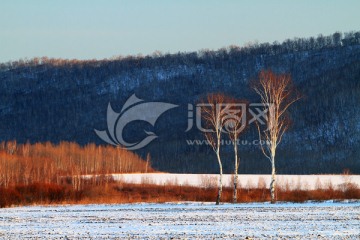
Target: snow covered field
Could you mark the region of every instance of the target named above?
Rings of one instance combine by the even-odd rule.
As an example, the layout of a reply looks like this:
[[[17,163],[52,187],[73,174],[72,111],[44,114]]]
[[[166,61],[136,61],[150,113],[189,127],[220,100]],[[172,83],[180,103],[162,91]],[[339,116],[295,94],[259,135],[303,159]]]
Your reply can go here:
[[[160,185],[167,184],[187,185],[204,187],[203,186],[211,185],[216,186],[217,184],[218,174],[185,174],[151,173],[147,174],[113,174],[114,179],[129,183],[151,183]],[[346,183],[350,182],[360,186],[360,175],[349,175],[345,176],[341,175],[277,175],[277,185],[280,187],[287,187],[290,189],[298,189],[309,190],[319,188],[327,188],[331,183],[334,188],[341,188]],[[271,175],[261,175],[239,174],[239,182],[241,187],[254,188],[262,185],[263,183],[267,187],[269,187]],[[224,186],[232,186],[232,175],[228,174],[224,174]]]
[[[272,205],[268,203],[238,204],[226,204],[218,206],[208,203],[149,204],[99,205],[82,205],[42,207],[38,206],[32,207],[23,207],[0,209],[0,239],[24,239],[28,238],[47,239],[67,239],[90,238],[94,239],[129,238],[150,239],[167,238],[244,238],[267,239],[273,237],[280,237],[284,239],[359,239],[360,233],[360,202],[354,202],[340,203],[327,202],[323,203],[307,203],[303,204],[283,203]]]

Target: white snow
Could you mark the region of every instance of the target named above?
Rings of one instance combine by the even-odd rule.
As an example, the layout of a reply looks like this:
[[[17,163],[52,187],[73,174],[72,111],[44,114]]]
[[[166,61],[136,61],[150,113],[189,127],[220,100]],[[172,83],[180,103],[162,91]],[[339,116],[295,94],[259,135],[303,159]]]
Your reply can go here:
[[[117,238],[144,239],[148,238],[153,239],[176,238],[174,239],[195,238],[218,239],[222,238],[233,239],[245,238],[266,239],[272,238],[291,239],[357,239],[360,235],[360,202],[335,202],[330,201],[322,203],[307,203],[303,204],[283,203],[273,205],[268,203],[238,204],[226,204],[218,206],[208,203],[148,204],[98,205],[83,205],[43,207],[39,206],[31,207],[23,207],[0,209],[0,239],[24,239],[28,238],[35,239],[109,239]]]
[[[185,185],[205,187],[208,186],[216,186],[218,177],[218,174],[182,174],[160,173],[152,173],[142,174],[111,174],[115,180],[127,183],[134,183],[138,184],[143,183],[150,183],[160,185],[168,184]],[[335,188],[339,188],[344,187],[344,184],[351,183],[356,184],[360,187],[360,175],[277,175],[277,183],[278,187],[293,189],[298,189],[309,190],[319,188],[327,188],[330,184]],[[255,175],[239,174],[239,182],[242,188],[254,188],[263,185],[269,187],[271,175]],[[232,175],[225,173],[223,182],[225,186],[232,186]]]

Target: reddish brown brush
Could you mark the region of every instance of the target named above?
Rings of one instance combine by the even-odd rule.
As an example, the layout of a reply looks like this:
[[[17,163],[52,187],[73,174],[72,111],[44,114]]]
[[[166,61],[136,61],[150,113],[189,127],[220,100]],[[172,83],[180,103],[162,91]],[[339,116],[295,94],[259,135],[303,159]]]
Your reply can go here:
[[[54,184],[35,183],[27,185],[21,185],[5,188],[0,188],[0,207],[35,204],[64,204],[79,203],[83,204],[120,203],[154,202],[156,203],[169,202],[189,201],[206,202],[212,202],[217,195],[217,187],[199,187],[174,185],[136,184],[122,183],[111,181],[107,181],[97,185],[96,181],[89,179],[83,183],[83,190],[77,190],[73,189],[71,184],[65,184],[60,185]],[[277,189],[277,201],[304,202],[310,200],[321,201],[333,199],[360,199],[360,189],[353,185],[343,190],[336,190],[332,188],[312,190],[296,190]],[[269,188],[239,188],[237,194],[237,200],[242,203],[251,202],[265,202],[271,200],[268,192]],[[223,188],[223,202],[233,202],[233,188]]]

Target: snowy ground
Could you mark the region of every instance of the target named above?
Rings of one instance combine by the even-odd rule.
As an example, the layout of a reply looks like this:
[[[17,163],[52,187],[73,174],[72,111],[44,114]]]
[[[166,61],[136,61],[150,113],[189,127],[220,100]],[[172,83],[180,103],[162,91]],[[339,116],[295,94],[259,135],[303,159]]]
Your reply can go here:
[[[57,206],[45,207],[23,207],[0,209],[0,239],[24,239],[28,238],[45,239],[74,239],[85,238],[89,239],[136,238],[140,239],[187,238],[202,238],[211,239],[215,238],[242,239],[248,238],[261,239],[277,238],[286,239],[359,239],[360,233],[360,202],[346,203],[339,203],[327,202],[325,203],[308,203],[302,204],[284,203],[272,205],[268,203],[238,204],[226,204],[218,206],[207,203],[156,204],[92,205]]]
[[[181,174],[159,173],[150,173],[146,174],[113,174],[114,179],[128,183],[151,183],[161,185],[166,184],[187,185],[204,187],[210,185],[217,186],[218,174]],[[299,189],[308,190],[320,188],[327,188],[330,184],[335,188],[340,188],[344,186],[344,184],[351,182],[360,186],[360,175],[277,175],[277,186],[280,187],[292,189]],[[241,174],[239,176],[239,186],[247,188],[252,188],[264,185],[268,187],[270,183],[271,175],[263,175]],[[232,186],[232,175],[225,173],[223,182],[225,186]]]

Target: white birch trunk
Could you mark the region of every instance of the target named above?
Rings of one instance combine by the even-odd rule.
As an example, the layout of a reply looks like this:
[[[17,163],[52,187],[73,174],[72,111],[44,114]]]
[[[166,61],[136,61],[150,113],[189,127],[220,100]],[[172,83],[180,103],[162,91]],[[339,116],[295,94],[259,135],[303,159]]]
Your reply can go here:
[[[220,155],[219,151],[217,151],[217,157],[219,165],[220,171],[219,170],[220,174],[218,190],[218,194],[216,202],[216,205],[219,205],[221,200],[222,191],[223,183],[223,171]]]
[[[237,190],[238,174],[238,165],[239,167],[238,163],[237,148],[237,144],[238,143],[234,142],[234,150],[235,158],[234,175],[234,186],[233,199],[233,203],[236,203],[237,201]]]
[[[275,194],[276,190],[276,175],[275,162],[275,158],[276,157],[272,156],[271,165],[272,163],[272,171],[270,187],[271,201],[272,205],[273,204],[276,202],[276,198]]]

